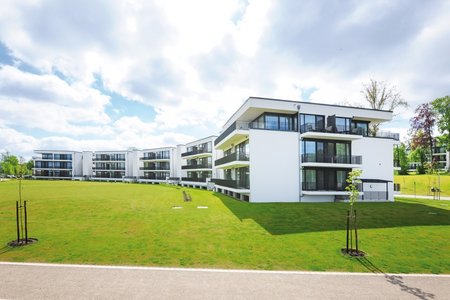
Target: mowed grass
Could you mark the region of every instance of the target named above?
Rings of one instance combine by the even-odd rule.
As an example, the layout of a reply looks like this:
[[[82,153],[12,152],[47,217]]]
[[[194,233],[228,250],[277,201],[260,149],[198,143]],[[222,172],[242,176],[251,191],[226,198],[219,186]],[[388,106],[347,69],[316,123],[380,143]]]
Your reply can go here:
[[[19,248],[0,247],[0,261],[97,264],[221,268],[287,270],[430,273],[450,273],[450,201],[403,200],[392,203],[358,203],[360,248],[368,253],[367,261],[342,256],[340,250],[345,244],[345,214],[349,204],[342,203],[329,203],[253,204],[242,202],[208,191],[158,185],[57,181],[23,181],[23,198],[28,202],[29,226],[30,236],[38,238],[39,243]],[[18,181],[0,182],[0,243],[4,245],[15,238],[15,202],[18,197]],[[184,202],[181,194],[184,189],[192,196],[192,202]],[[208,206],[208,209],[198,209],[197,206]],[[171,209],[181,205],[183,209]]]
[[[426,174],[421,175],[394,175],[394,182],[400,184],[401,188],[401,194],[410,195],[434,195],[431,191],[431,187],[438,187],[440,181],[441,196],[450,196],[450,175],[447,174],[438,176],[434,174],[432,175]]]

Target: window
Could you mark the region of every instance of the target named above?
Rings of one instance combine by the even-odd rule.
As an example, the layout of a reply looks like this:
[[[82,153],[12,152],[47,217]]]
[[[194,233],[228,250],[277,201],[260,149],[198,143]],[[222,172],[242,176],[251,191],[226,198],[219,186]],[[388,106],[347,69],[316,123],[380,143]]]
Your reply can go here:
[[[306,139],[301,141],[302,162],[314,162],[337,163],[351,163],[351,146],[350,142],[336,141],[316,140],[312,140]]]
[[[303,170],[302,171],[302,178],[303,176],[302,188],[305,190],[315,190],[317,189],[316,180],[316,170],[312,169],[305,169]]]
[[[314,131],[323,131],[325,126],[324,120],[324,116],[320,115],[300,114],[300,130],[303,134],[303,132]]]
[[[363,121],[358,121],[354,120],[351,122],[352,128],[352,133],[355,134],[366,136],[368,136],[368,128],[369,122]]]
[[[319,168],[306,168],[302,170],[302,190],[314,190],[337,191],[343,191],[347,185],[346,179],[348,175],[348,170],[337,169]]]
[[[336,117],[335,120],[336,124],[336,128],[337,132],[349,133],[350,131],[350,119],[348,118]]]
[[[297,114],[288,115],[288,114],[264,113],[249,124],[252,129],[265,129],[269,130],[290,131],[297,131]]]

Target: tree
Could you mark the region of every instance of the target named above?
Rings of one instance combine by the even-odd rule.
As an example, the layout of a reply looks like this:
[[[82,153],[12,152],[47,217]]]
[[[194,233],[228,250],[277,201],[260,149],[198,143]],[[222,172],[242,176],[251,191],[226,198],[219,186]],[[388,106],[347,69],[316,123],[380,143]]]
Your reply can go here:
[[[431,102],[431,105],[436,117],[437,125],[439,131],[442,135],[442,140],[446,146],[448,151],[450,151],[450,96],[446,96],[441,98],[438,98]]]
[[[19,164],[19,160],[16,156],[12,155],[8,152],[4,152],[6,153],[2,153],[1,157],[2,163],[2,172],[7,175],[15,175],[17,166]]]
[[[409,153],[410,159],[410,161],[419,162],[419,164],[416,169],[417,174],[425,174],[425,165],[426,161],[427,149],[421,146],[419,146],[417,147]]]
[[[387,82],[370,79],[370,82],[366,84],[363,82],[363,90],[360,92],[364,94],[364,98],[369,105],[372,109],[385,110],[393,111],[398,108],[402,107],[406,108],[408,104],[401,96],[401,95],[397,90],[395,86],[390,86]],[[370,129],[371,134],[375,136],[379,129],[379,124],[371,124]]]
[[[406,149],[406,145],[403,143],[401,143],[400,146],[394,148],[394,159],[398,162],[400,169],[398,172],[399,175],[408,175],[408,171],[409,165],[408,155]]]
[[[410,131],[410,135],[412,138],[411,145],[413,150],[419,147],[423,147],[429,149],[432,153],[433,145],[433,129],[436,121],[434,113],[431,107],[430,103],[425,103],[418,106],[415,111],[415,116],[410,120],[410,124],[411,128]]]
[[[356,212],[354,208],[354,205],[357,201],[359,197],[359,193],[358,186],[361,182],[360,177],[362,173],[362,170],[356,169],[349,172],[346,182],[348,183],[345,189],[348,191],[350,208],[350,211],[347,212],[347,231],[346,248],[342,250],[346,254],[353,256],[360,256],[365,254],[359,250],[358,245],[357,225],[356,218]],[[355,243],[356,249],[353,249],[353,240]]]

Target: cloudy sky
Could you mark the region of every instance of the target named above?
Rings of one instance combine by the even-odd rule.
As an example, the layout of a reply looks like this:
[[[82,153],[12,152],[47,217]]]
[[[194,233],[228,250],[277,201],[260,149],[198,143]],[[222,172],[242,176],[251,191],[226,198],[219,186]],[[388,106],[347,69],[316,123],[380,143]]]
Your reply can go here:
[[[39,0],[1,0],[0,17],[0,152],[8,151],[30,158],[34,149],[52,149],[97,150],[158,147],[183,143],[219,132],[226,119],[250,96],[257,96],[324,103],[344,103],[363,104],[362,84],[371,78],[391,82],[410,104],[410,108],[402,111],[386,128],[405,133],[413,110],[417,105],[450,94],[450,1],[315,1],[291,0],[281,1],[259,0],[190,1],[104,0],[49,1]]]

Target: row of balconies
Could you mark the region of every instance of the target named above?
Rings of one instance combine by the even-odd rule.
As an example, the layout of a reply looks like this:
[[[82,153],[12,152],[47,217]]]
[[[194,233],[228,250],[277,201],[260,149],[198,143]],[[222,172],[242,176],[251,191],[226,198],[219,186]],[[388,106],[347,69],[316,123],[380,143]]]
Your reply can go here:
[[[350,130],[337,130],[335,126],[321,127],[314,127],[306,125],[300,126],[299,127],[302,133],[311,132],[318,132],[336,134],[342,134],[357,135],[362,136],[364,131],[360,128],[353,128]],[[237,121],[233,123],[218,136],[214,142],[215,147],[223,141],[230,137],[231,139],[233,131],[238,131],[242,130],[247,131],[254,128],[251,123]],[[399,135],[400,134],[386,131],[380,131],[375,134],[370,136],[372,137],[387,138],[399,141]]]

